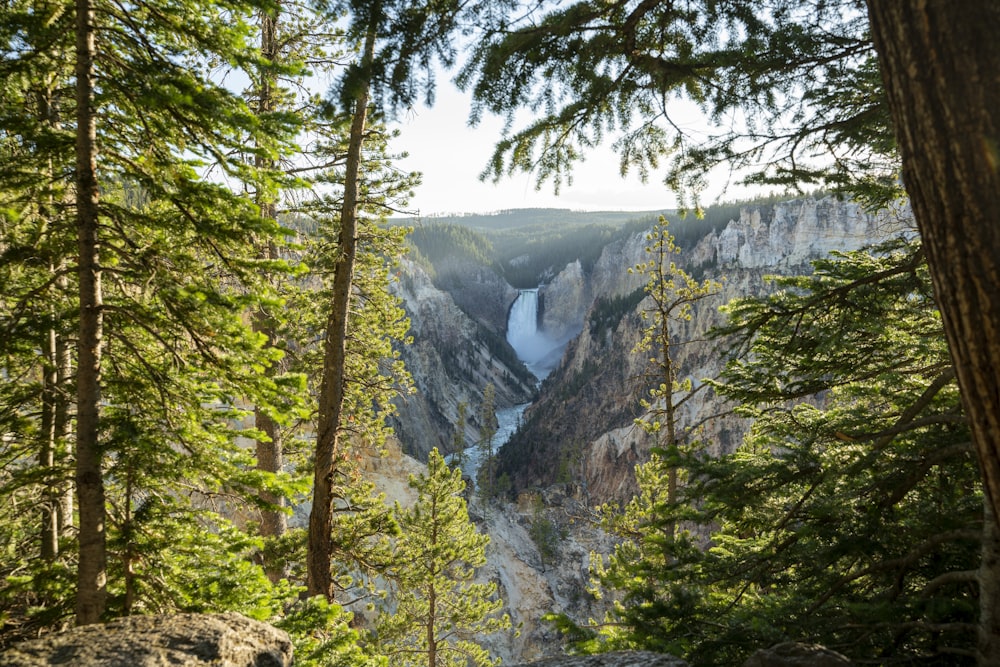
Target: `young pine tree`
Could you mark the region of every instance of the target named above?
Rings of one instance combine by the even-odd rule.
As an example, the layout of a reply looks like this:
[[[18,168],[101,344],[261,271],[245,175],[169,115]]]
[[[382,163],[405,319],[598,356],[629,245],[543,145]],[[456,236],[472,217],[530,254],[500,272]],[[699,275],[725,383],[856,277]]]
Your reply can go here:
[[[497,431],[497,427],[495,407],[495,386],[491,383],[484,388],[482,401],[480,405],[478,416],[480,427],[480,438],[477,444],[481,454],[481,465],[478,475],[478,480],[480,495],[484,498],[492,498],[496,490],[496,451],[494,445],[494,437]]]
[[[490,537],[479,533],[470,521],[462,494],[464,486],[459,469],[451,470],[435,448],[430,454],[427,473],[410,479],[410,485],[418,494],[416,502],[410,510],[396,506],[396,516],[400,529],[394,554],[396,564],[391,573],[396,589],[396,610],[384,610],[377,624],[377,640],[381,651],[388,656],[392,665],[402,667],[483,667],[498,664],[479,643],[484,636],[510,628],[510,617],[497,615],[503,603],[496,595],[496,584],[472,583],[475,568],[485,564],[485,551]]]

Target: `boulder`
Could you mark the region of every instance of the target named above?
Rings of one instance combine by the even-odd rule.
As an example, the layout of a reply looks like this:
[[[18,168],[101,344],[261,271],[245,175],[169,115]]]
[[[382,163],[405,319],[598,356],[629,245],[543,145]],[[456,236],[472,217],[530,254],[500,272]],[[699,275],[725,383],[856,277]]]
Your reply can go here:
[[[762,649],[753,654],[743,665],[743,667],[850,667],[853,663],[840,653],[818,645],[795,642],[786,642],[774,646],[768,649]]]
[[[687,662],[672,656],[647,652],[621,651],[585,656],[562,656],[513,667],[687,667]]]
[[[57,665],[79,667],[198,667],[285,667],[292,665],[292,644],[286,633],[264,623],[252,620],[235,613],[214,615],[184,614],[156,616],[135,616],[116,619],[104,625],[95,624],[75,628],[18,644],[0,653],[0,664],[9,667],[45,667]]]

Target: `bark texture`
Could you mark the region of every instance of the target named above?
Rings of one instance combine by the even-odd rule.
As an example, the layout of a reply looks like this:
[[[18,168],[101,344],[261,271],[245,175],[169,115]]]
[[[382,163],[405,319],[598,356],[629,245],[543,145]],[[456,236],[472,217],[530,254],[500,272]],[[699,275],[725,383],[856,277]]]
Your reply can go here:
[[[76,213],[79,259],[79,295],[80,321],[78,345],[77,399],[76,483],[79,511],[79,556],[76,613],[77,624],[82,625],[99,622],[105,609],[106,579],[105,498],[99,437],[99,409],[101,397],[101,353],[103,332],[102,297],[98,226],[99,202],[96,126],[94,102],[94,61],[95,57],[94,10],[90,0],[77,0],[76,47],[75,67],[77,104],[76,165]]]
[[[977,662],[982,665],[1000,665],[1000,528],[992,514],[992,509],[988,502],[985,505],[981,563],[977,575],[979,589],[980,611]]]
[[[268,412],[258,407],[255,411],[255,426],[266,436],[256,442],[257,469],[272,473],[280,472],[283,465],[283,446],[281,429]],[[271,12],[264,12],[261,17],[261,54],[270,61],[276,61],[279,56],[279,45],[277,36],[281,7],[280,1]],[[284,511],[278,510],[261,510],[260,534],[265,537],[279,537],[287,532],[287,519]],[[265,72],[261,78],[258,94],[258,114],[263,115],[273,112],[275,107],[274,76],[271,72]],[[270,313],[260,309],[253,320],[254,330],[266,336],[270,346],[274,346],[279,334]],[[265,193],[265,189],[262,185],[258,190],[257,200],[262,216],[277,221],[277,205]],[[265,562],[264,567],[269,579],[276,584],[285,575],[286,567],[281,563]],[[261,256],[269,260],[280,260],[278,251],[273,241],[267,240],[262,248]],[[261,499],[272,505],[283,507],[286,502],[281,495],[263,491]],[[274,161],[260,156],[256,160],[256,166],[262,169],[274,167]],[[276,365],[268,368],[269,375],[273,377],[279,370]]]
[[[873,37],[878,54],[902,158],[904,180],[924,244],[982,474],[989,507],[985,518],[996,523],[1000,507],[1000,51],[993,46],[1000,31],[1000,3],[995,0],[867,0]],[[1000,635],[987,596],[983,596],[979,664],[1000,665]],[[995,540],[986,540],[984,562],[997,558]]]
[[[356,92],[344,178],[344,198],[342,207],[337,260],[335,265],[332,297],[326,330],[315,459],[312,505],[310,513],[307,555],[307,590],[309,595],[323,595],[332,602],[334,594],[331,572],[332,554],[332,510],[334,483],[338,462],[344,455],[340,441],[340,426],[345,396],[348,320],[358,240],[357,226],[360,170],[371,92],[370,82],[365,81]],[[376,35],[370,30],[366,38],[362,58],[362,71],[369,71],[373,60]]]

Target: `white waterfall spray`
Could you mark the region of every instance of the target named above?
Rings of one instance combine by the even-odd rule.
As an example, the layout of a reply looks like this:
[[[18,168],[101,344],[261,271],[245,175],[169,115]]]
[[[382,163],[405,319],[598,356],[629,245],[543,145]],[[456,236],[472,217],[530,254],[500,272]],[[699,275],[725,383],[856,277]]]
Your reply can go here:
[[[507,340],[520,358],[540,380],[545,378],[557,365],[564,343],[554,341],[538,330],[538,288],[522,290],[512,306],[508,317]]]

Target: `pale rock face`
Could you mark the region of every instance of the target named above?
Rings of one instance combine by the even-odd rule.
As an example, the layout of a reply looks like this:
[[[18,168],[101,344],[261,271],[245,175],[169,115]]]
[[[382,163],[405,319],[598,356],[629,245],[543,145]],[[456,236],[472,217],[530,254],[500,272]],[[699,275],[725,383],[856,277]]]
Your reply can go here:
[[[886,239],[913,227],[907,219],[905,210],[886,212],[876,215],[868,214],[856,203],[828,197],[820,200],[806,199],[774,205],[770,219],[766,219],[759,208],[743,209],[739,220],[732,221],[717,235],[708,235],[691,254],[695,264],[714,260],[718,267],[740,269],[796,267],[807,265],[811,260],[829,255],[833,251],[854,250],[879,239]]]
[[[551,339],[558,341],[566,341],[580,333],[585,315],[593,299],[589,282],[584,274],[581,262],[578,260],[567,265],[550,283],[539,290],[539,296],[542,301],[540,330]]]
[[[586,593],[591,554],[610,552],[611,539],[595,527],[593,511],[557,488],[536,494],[523,494],[517,503],[492,504],[488,507],[473,497],[470,513],[477,518],[480,530],[490,535],[491,541],[487,551],[487,563],[477,574],[477,580],[496,582],[504,605],[503,612],[509,614],[516,631],[510,631],[485,638],[483,642],[493,656],[502,658],[503,664],[540,659],[560,652],[562,639],[554,627],[542,619],[545,613],[567,611],[574,619],[603,618],[606,605]],[[552,528],[549,555],[544,556],[531,528],[539,522],[545,522]]]
[[[595,298],[604,297],[604,298],[625,296],[644,286],[647,281],[646,277],[636,272],[629,272],[630,268],[646,261],[645,249],[649,243],[645,233],[637,233],[623,241],[618,241],[607,245],[595,265],[590,278],[591,292]]]

